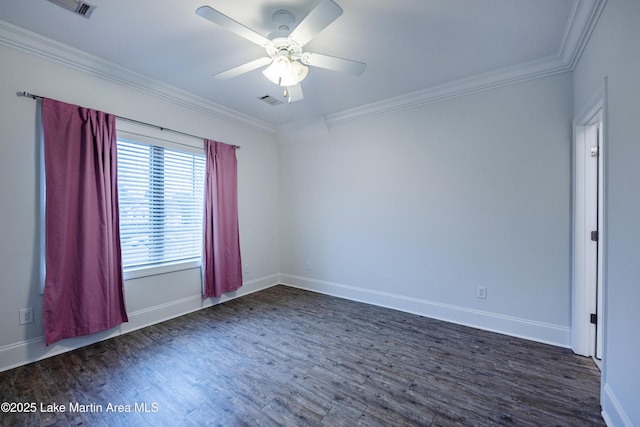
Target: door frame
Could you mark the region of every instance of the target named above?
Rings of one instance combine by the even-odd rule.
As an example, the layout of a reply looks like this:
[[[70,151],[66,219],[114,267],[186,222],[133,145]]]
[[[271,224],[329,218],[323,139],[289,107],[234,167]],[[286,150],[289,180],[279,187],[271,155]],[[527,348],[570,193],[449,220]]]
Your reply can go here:
[[[596,344],[594,340],[597,331],[602,351],[599,355],[602,360],[606,357],[606,335],[604,325],[606,325],[606,194],[606,131],[607,127],[606,102],[607,83],[606,78],[603,86],[583,113],[574,120],[572,212],[573,221],[572,240],[573,247],[572,268],[572,321],[571,346],[574,353],[586,356],[596,356]],[[601,123],[598,164],[599,172],[598,193],[599,197],[597,226],[599,231],[598,248],[599,253],[594,260],[587,250],[590,243],[589,234],[593,224],[588,217],[586,210],[589,202],[586,190],[586,182],[589,171],[589,148],[586,144],[591,135],[593,124]],[[597,291],[594,283],[586,283],[596,267],[599,290],[598,330],[589,320],[590,314],[597,311],[593,301]]]

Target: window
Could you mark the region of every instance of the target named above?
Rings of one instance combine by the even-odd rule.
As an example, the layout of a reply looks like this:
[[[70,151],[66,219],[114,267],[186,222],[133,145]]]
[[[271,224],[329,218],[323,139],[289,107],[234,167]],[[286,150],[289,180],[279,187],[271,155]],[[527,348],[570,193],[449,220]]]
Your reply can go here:
[[[124,136],[118,132],[118,176],[121,240],[123,264],[126,278],[130,278],[199,266],[201,257],[205,163],[204,153],[195,153],[148,142],[149,138],[142,138],[129,135]]]

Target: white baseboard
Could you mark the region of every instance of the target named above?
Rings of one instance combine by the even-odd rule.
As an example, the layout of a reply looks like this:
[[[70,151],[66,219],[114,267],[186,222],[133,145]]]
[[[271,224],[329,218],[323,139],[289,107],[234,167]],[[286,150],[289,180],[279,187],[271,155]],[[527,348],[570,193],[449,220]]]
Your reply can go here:
[[[203,300],[199,294],[193,296],[129,313],[129,322],[109,330],[87,336],[65,339],[46,347],[43,336],[0,347],[0,372],[66,352],[196,311],[223,302],[271,287],[280,283],[289,286],[389,308],[464,325],[563,347],[570,347],[570,328],[535,321],[404,296],[286,274],[276,274],[245,282],[237,292],[225,295],[216,300],[207,299]]]
[[[281,283],[289,286],[366,303],[459,324],[557,346],[570,348],[570,328],[562,326],[473,309],[430,301],[396,294],[371,290],[342,284],[285,274],[280,274]]]
[[[603,390],[601,398],[602,412],[603,419],[608,427],[633,427],[633,424],[615,395],[615,394],[608,384],[604,384]]]
[[[31,339],[0,347],[0,372],[50,357],[104,340],[155,324],[230,300],[250,294],[277,285],[280,281],[280,276],[275,274],[244,282],[241,288],[235,292],[223,295],[220,299],[203,299],[201,295],[196,295],[167,303],[128,313],[129,321],[109,330],[86,336],[64,339],[49,346],[45,344],[44,336]]]

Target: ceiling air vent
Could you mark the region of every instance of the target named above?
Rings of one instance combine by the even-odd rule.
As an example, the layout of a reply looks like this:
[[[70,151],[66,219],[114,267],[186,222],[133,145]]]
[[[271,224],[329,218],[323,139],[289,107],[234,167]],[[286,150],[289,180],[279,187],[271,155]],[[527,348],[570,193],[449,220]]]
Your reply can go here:
[[[95,9],[95,6],[90,4],[83,1],[75,0],[48,0],[51,2],[60,6],[77,14],[88,19]]]
[[[275,106],[283,103],[284,102],[270,95],[265,95],[257,98],[268,104],[272,106]]]

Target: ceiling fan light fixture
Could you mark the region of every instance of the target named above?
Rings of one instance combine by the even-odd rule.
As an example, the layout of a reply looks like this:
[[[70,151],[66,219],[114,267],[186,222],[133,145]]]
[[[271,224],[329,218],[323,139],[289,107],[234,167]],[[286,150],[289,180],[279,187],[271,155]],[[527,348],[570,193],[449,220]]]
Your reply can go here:
[[[295,86],[305,78],[308,72],[308,67],[305,66],[297,61],[293,61],[283,54],[274,58],[271,64],[263,71],[263,75],[269,80],[274,83],[284,87]]]
[[[296,84],[301,82],[301,81],[305,79],[308,73],[308,67],[304,65],[298,61],[292,61],[292,70],[296,80]]]
[[[263,75],[269,80],[274,83],[279,85],[283,77],[284,76],[290,74],[290,70],[291,66],[290,61],[287,57],[283,56],[276,56],[273,60],[269,66],[263,71]]]

